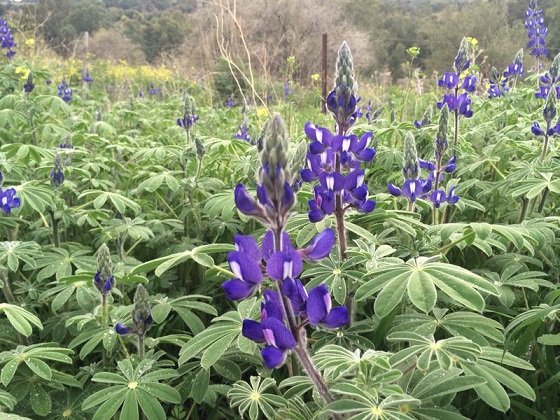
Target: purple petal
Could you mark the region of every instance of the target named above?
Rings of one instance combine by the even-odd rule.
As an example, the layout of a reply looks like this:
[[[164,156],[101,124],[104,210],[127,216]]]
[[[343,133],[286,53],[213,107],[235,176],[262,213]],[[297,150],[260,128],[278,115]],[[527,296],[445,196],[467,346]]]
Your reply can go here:
[[[325,298],[328,296],[330,300],[330,297],[327,286],[322,284],[308,291],[309,296],[306,304],[308,318],[311,325],[317,325],[322,322],[324,318],[328,315],[328,310]]]
[[[343,306],[338,306],[340,307],[333,308],[327,316],[323,320],[321,323],[322,326],[329,328],[338,328],[348,324],[349,322],[349,316],[347,307]]]
[[[272,317],[281,320],[283,319],[283,314],[280,299],[279,293],[268,289],[266,289],[263,293],[264,302],[261,308],[261,319],[263,320],[269,317]]]
[[[377,152],[373,149],[367,148],[363,150],[356,152],[356,157],[361,161],[366,162],[370,162],[375,157],[376,153]]]
[[[126,326],[119,323],[118,322],[115,326],[115,331],[120,335],[130,334],[130,329]]]
[[[244,319],[242,326],[242,335],[247,338],[255,342],[260,343],[265,342],[265,338],[263,333],[263,329],[261,323],[248,319]]]
[[[261,355],[263,359],[265,366],[269,369],[273,369],[282,365],[286,359],[286,355],[285,351],[272,346],[265,346],[261,351]]]
[[[357,211],[364,213],[369,213],[375,210],[376,202],[373,200],[367,200],[362,203],[359,203],[356,207]]]
[[[418,180],[408,180],[404,182],[402,191],[403,195],[404,196],[410,199],[410,201],[416,201],[417,197],[422,191],[422,185],[420,181]]]
[[[389,184],[388,182],[388,191],[394,196],[400,196],[402,193],[401,189],[400,189],[390,182]]]
[[[245,299],[253,295],[257,291],[258,284],[255,284],[243,281],[239,279],[233,279],[223,283],[222,286],[227,298],[230,300],[240,300]]]
[[[326,228],[320,233],[314,237],[306,248],[300,250],[300,254],[303,259],[309,262],[317,262],[321,259],[329,255],[335,242],[335,234],[333,230],[329,228]]]
[[[283,280],[287,278],[294,278],[298,277],[302,269],[302,262],[300,254],[296,250],[291,250],[288,252],[277,252],[273,253],[267,262],[267,273],[270,278],[274,280]]]
[[[313,209],[315,210],[311,210],[308,214],[308,217],[311,223],[316,223],[324,219],[325,215],[325,213],[319,209]]]
[[[296,343],[295,339],[289,329],[284,324],[284,323],[276,318],[269,317],[262,321],[263,332],[267,343],[281,349],[286,350],[292,349],[295,347]]]
[[[245,282],[249,282],[254,284],[258,284],[262,282],[263,276],[259,263],[249,255],[243,252],[237,251],[233,251],[228,253],[227,259],[231,270],[236,276],[239,279]]]
[[[239,183],[235,188],[234,193],[234,199],[236,207],[243,213],[247,215],[257,215],[261,212],[254,198],[249,195],[244,185]]]
[[[236,234],[234,237],[234,241],[237,251],[244,252],[256,261],[259,262],[261,261],[262,257],[261,251],[259,250],[258,245],[256,241],[252,236]]]

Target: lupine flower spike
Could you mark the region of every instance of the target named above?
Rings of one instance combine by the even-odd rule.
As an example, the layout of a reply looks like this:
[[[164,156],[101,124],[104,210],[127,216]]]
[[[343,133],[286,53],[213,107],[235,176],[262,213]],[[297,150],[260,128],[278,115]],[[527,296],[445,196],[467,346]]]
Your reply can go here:
[[[142,359],[144,356],[144,344],[146,333],[150,329],[153,322],[151,314],[151,306],[149,302],[149,295],[145,288],[140,283],[137,287],[134,298],[134,303],[132,313],[132,318],[133,326],[129,327],[118,323],[115,327],[116,332],[121,335],[130,334],[128,333],[136,334],[138,339],[138,354]]]
[[[31,93],[34,90],[35,86],[34,82],[33,81],[33,76],[32,72],[29,72],[26,82],[23,87],[25,92],[27,93]]]
[[[544,24],[543,10],[538,8],[536,0],[530,0],[528,8],[526,12],[525,27],[527,30],[529,40],[527,46],[530,50],[530,54],[536,56],[536,68],[538,72],[542,64],[540,60],[542,57],[546,57],[549,53],[546,47],[546,41],[545,39],[548,34],[548,28]]]
[[[289,352],[294,351],[302,365],[327,403],[334,401],[322,377],[315,367],[308,352],[305,325],[318,325],[328,328],[337,328],[348,323],[348,313],[345,307],[332,309],[330,296],[325,285],[307,292],[299,279],[303,266],[303,261],[314,263],[325,257],[330,253],[335,241],[335,232],[328,228],[316,236],[306,248],[298,251],[293,248],[288,235],[284,230],[295,201],[290,165],[298,165],[294,158],[291,163],[288,158],[288,142],[284,122],[277,113],[265,126],[260,153],[260,166],[257,177],[257,199],[253,198],[242,183],[237,186],[234,193],[235,202],[239,211],[260,221],[268,230],[264,237],[260,248],[252,236],[235,235],[234,240],[236,250],[229,253],[227,259],[234,278],[223,283],[223,289],[229,299],[238,300],[250,297],[272,281],[276,290],[265,289],[262,293],[261,315],[260,322],[248,319],[243,321],[242,335],[258,343],[264,343],[261,353],[265,367],[272,369],[280,367],[285,361]]]
[[[107,327],[107,296],[111,291],[115,284],[115,280],[112,271],[112,263],[110,251],[106,244],[102,244],[98,250],[97,260],[98,262],[97,272],[93,281],[94,285],[100,293],[102,297],[102,326]]]
[[[58,96],[61,97],[64,102],[70,102],[72,98],[73,91],[69,88],[68,84],[64,78],[58,87]]]
[[[408,211],[413,211],[415,201],[421,196],[427,193],[431,190],[431,180],[429,179],[424,180],[419,178],[419,161],[414,137],[411,132],[407,132],[404,143],[404,156],[403,175],[405,180],[401,189],[390,183],[388,185],[388,189],[391,194],[395,196],[404,196],[409,200]]]
[[[375,209],[375,201],[368,199],[368,190],[364,170],[360,168],[360,162],[370,162],[375,157],[375,150],[367,147],[373,136],[372,132],[367,132],[358,137],[347,132],[355,122],[359,113],[358,102],[352,57],[348,45],[344,42],[338,52],[336,68],[336,79],[334,88],[327,98],[327,106],[335,122],[336,134],[332,133],[327,129],[308,122],[305,127],[305,132],[310,141],[307,157],[308,167],[300,172],[304,182],[319,181],[314,188],[314,199],[308,201],[310,210],[308,215],[311,222],[318,222],[328,215],[334,214],[336,218],[340,253],[343,259],[346,258],[346,242],[344,222],[344,212],[350,208],[354,208],[360,212],[369,213]]]
[[[196,114],[196,110],[194,98],[186,92],[185,93],[183,99],[183,116],[176,121],[178,125],[185,130],[186,134],[186,140],[188,144],[189,138],[190,131],[194,124],[200,118]]]
[[[59,188],[63,183],[65,178],[63,170],[62,160],[59,153],[56,153],[53,164],[53,169],[50,174],[51,183],[54,188]]]
[[[12,49],[18,46],[14,41],[13,37],[11,33],[11,30],[8,24],[5,20],[0,20],[0,42],[2,50],[7,49],[7,51],[5,54],[8,59],[11,59],[17,53]]]
[[[467,94],[474,92],[476,88],[476,76],[466,75],[461,80],[462,74],[470,67],[470,61],[468,58],[468,42],[466,38],[463,38],[460,45],[458,52],[453,64],[455,72],[444,72],[443,78],[439,80],[438,85],[452,91],[444,95],[442,101],[437,103],[437,107],[441,110],[445,104],[448,106],[450,112],[454,113],[455,126],[454,145],[456,149],[458,138],[459,115],[469,118],[474,114],[470,108],[471,101]],[[459,94],[460,89],[465,92]]]

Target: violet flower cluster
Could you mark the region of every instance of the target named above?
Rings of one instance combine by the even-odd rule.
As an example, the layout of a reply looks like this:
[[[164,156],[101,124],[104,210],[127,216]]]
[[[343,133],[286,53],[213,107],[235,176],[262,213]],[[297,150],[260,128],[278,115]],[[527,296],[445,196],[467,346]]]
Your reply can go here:
[[[444,72],[443,78],[438,81],[438,86],[447,88],[451,93],[444,94],[442,101],[437,103],[438,110],[442,108],[446,103],[450,110],[469,118],[474,114],[470,108],[471,101],[467,94],[474,92],[476,88],[476,76],[467,75],[461,80],[461,75],[470,67],[470,61],[468,58],[468,44],[466,38],[463,38],[457,55],[454,61],[454,72]],[[460,89],[465,92],[459,94]]]
[[[29,72],[27,79],[23,86],[24,92],[29,93],[30,93],[34,90],[35,86],[32,72]]]
[[[252,296],[267,285],[273,285],[275,290],[265,289],[262,294],[265,301],[261,304],[261,322],[246,319],[243,323],[242,335],[256,342],[265,344],[261,352],[265,366],[271,369],[282,365],[289,351],[295,349],[300,344],[298,356],[306,369],[314,370],[305,346],[305,325],[322,326],[328,328],[337,328],[348,323],[348,312],[346,307],[332,308],[331,299],[326,286],[322,285],[307,291],[299,278],[305,261],[311,263],[317,262],[329,254],[335,242],[334,230],[328,228],[315,236],[306,248],[299,250],[293,248],[288,235],[284,230],[291,210],[295,203],[295,195],[292,188],[293,178],[288,163],[288,143],[284,123],[277,113],[265,126],[260,157],[261,164],[257,179],[257,199],[252,197],[242,183],[236,186],[234,193],[235,203],[239,211],[260,221],[268,230],[264,237],[260,248],[252,236],[236,235],[234,239],[236,250],[229,253],[227,258],[231,271],[235,277],[223,283],[222,287],[229,300],[241,300]]]
[[[177,119],[177,125],[182,128],[188,133],[194,124],[194,123],[198,121],[199,117],[196,113],[196,110],[194,98],[186,92],[185,92],[183,100],[183,114],[182,118]]]
[[[94,80],[91,76],[88,68],[85,68],[82,74],[82,81],[86,83],[92,83]]]
[[[308,215],[311,222],[318,222],[328,215],[337,214],[337,220],[341,218],[344,212],[351,207],[362,213],[369,213],[375,209],[375,201],[368,199],[368,188],[365,182],[365,171],[360,167],[362,162],[371,162],[376,154],[374,149],[366,147],[373,136],[373,132],[366,132],[360,136],[348,133],[361,113],[358,105],[359,99],[356,95],[352,55],[345,41],[338,52],[336,69],[337,73],[334,88],[326,98],[327,107],[335,122],[336,135],[327,129],[308,122],[305,126],[305,133],[311,141],[307,155],[307,167],[301,171],[302,180],[306,182],[319,182],[314,188],[314,198],[308,201],[310,210]]]
[[[539,87],[536,93],[535,92],[535,97],[541,99],[546,99],[550,91],[554,90],[556,94],[556,98],[560,100],[560,86],[557,85],[560,81],[560,53],[555,56],[555,57],[548,71],[543,75],[539,78]]]
[[[15,42],[11,33],[11,29],[6,21],[0,19],[0,42],[2,50],[7,49],[7,51],[5,54],[8,59],[11,59],[17,53],[12,49],[18,46]]]
[[[238,130],[236,134],[234,136],[235,139],[238,139],[243,140],[251,144],[251,140],[249,132],[249,126],[248,119],[246,116],[243,120],[242,124],[238,126]]]
[[[523,51],[521,48],[517,53],[512,63],[507,66],[502,75],[496,68],[492,67],[490,78],[490,86],[487,92],[488,94],[488,98],[493,98],[503,96],[509,91],[509,80],[524,76],[523,56]]]
[[[71,101],[73,92],[71,88],[69,86],[65,78],[64,77],[62,81],[58,86],[58,95],[63,101],[67,103]]]
[[[548,29],[544,24],[543,10],[539,9],[535,0],[530,0],[528,8],[526,12],[525,27],[527,30],[529,40],[527,46],[530,50],[530,54],[538,58],[548,56],[549,52],[546,48],[546,41],[545,39],[548,34]]]
[[[543,117],[547,127],[541,128],[540,124],[536,121],[532,124],[531,131],[538,136],[545,136],[560,135],[560,120],[553,124],[553,121],[557,116],[556,102],[560,97],[560,87],[557,85],[560,80],[560,52],[554,59],[549,70],[544,75],[540,77],[540,84],[539,91],[534,95],[538,98],[547,100],[543,109]]]
[[[19,197],[16,197],[16,192],[15,188],[10,188],[2,189],[0,181],[0,207],[5,214],[10,214],[12,209],[20,207],[21,202]],[[1,175],[0,173],[0,179],[3,179]]]
[[[369,162],[375,157],[375,150],[366,146],[374,134],[368,131],[359,137],[353,134],[347,135],[334,135],[327,129],[308,122],[305,127],[305,133],[311,141],[307,158],[308,167],[301,171],[302,180],[306,182],[318,181],[320,183],[314,187],[314,198],[308,201],[310,210],[308,215],[311,222],[317,222],[321,220],[327,215],[332,215],[335,210],[335,196],[340,194],[345,210],[352,207],[360,212],[369,213],[375,209],[375,201],[368,199],[368,188],[365,182],[365,171],[359,167],[362,162]]]

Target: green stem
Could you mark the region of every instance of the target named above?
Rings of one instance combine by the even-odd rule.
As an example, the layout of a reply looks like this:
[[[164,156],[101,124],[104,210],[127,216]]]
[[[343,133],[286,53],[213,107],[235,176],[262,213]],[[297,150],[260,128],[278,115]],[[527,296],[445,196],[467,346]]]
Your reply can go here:
[[[55,218],[55,213],[51,210],[49,210],[52,222],[53,242],[53,244],[55,248],[59,248],[60,246],[59,232],[58,227],[59,223],[59,219]]]
[[[522,202],[518,219],[517,223],[521,223],[525,220],[528,210],[529,206],[529,202],[530,200],[524,195],[520,197]]]
[[[333,402],[334,400],[323,378],[311,360],[307,346],[306,328],[298,326],[294,312],[290,300],[283,292],[281,282],[275,282],[276,289],[279,294],[283,314],[288,324],[289,329],[296,340],[296,346],[294,350],[302,366],[309,376],[314,384],[316,389],[323,399],[327,404]],[[274,229],[274,250],[282,250],[282,228]],[[334,418],[341,419],[339,415],[333,415]]]
[[[543,210],[550,190],[548,189],[550,188],[546,187],[543,192],[540,204],[539,203],[538,210],[537,208],[538,213],[542,213]]]
[[[108,317],[107,298],[107,294],[102,294],[102,325],[103,327],[107,327],[108,325],[107,323]]]
[[[229,270],[228,270],[216,265],[215,264],[212,268],[223,273],[228,275],[228,276],[233,278],[237,276],[232,272]]]
[[[495,173],[499,175],[502,180],[506,179],[506,177],[495,165],[492,161],[488,161],[491,167],[494,169]]]
[[[138,354],[142,360],[145,356],[145,338],[144,334],[138,334]]]
[[[7,270],[3,269],[0,269],[0,274],[2,277],[3,286],[3,290],[6,300],[7,303],[14,303],[15,299],[11,290],[8,274]]]

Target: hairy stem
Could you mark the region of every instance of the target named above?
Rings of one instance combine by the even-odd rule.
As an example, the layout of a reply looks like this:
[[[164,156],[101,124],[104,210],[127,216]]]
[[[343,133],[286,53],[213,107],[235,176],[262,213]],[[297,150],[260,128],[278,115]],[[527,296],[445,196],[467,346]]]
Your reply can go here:
[[[139,355],[141,359],[143,359],[145,355],[145,338],[144,334],[137,334],[138,338],[138,355]]]
[[[59,231],[58,229],[59,219],[56,218],[54,212],[51,210],[49,210],[52,222],[53,242],[53,244],[55,248],[59,248],[60,246]]]
[[[102,294],[102,325],[103,327],[107,327],[108,314],[107,301],[107,294]]]
[[[303,367],[313,382],[317,390],[327,404],[334,401],[323,378],[312,362],[307,345],[306,329],[302,326],[298,326],[294,312],[290,301],[288,297],[284,295],[281,285],[281,280],[275,283],[275,285],[280,297],[281,307],[289,328],[293,336],[296,340],[296,346],[294,351]],[[282,248],[282,228],[274,229],[274,250],[279,252]],[[342,417],[332,416],[338,420]]]
[[[537,208],[538,213],[542,213],[543,210],[546,203],[547,198],[550,191],[548,187],[546,187],[543,192],[540,204],[539,203],[538,210]]]
[[[7,270],[3,269],[0,269],[0,274],[2,278],[3,286],[3,290],[6,300],[7,303],[11,303],[15,302],[15,299],[12,293]]]

